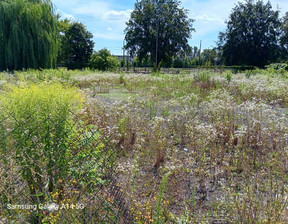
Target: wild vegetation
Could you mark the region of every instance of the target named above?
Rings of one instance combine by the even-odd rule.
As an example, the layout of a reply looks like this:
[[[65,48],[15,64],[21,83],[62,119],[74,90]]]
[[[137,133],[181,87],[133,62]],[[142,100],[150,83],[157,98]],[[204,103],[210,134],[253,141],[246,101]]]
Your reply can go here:
[[[152,74],[137,74],[115,73],[119,65],[125,66],[124,56],[121,64],[106,48],[93,53],[93,36],[82,23],[59,19],[50,0],[6,0],[0,2],[0,94],[0,223],[74,223],[266,223],[288,223],[288,161],[288,115],[287,14],[281,19],[278,10],[274,11],[270,3],[265,4],[262,0],[247,0],[236,5],[229,18],[226,31],[220,34],[217,48],[203,50],[187,45],[193,29],[194,20],[188,17],[188,11],[182,8],[179,0],[138,0],[125,30],[126,49],[133,58],[136,66],[154,66]],[[177,74],[161,74],[161,66],[180,68],[203,64],[210,69],[177,70]],[[9,209],[13,203],[49,204],[46,209]],[[61,204],[68,207],[68,211],[60,211],[54,207]],[[212,65],[225,65],[237,65],[229,69]],[[78,210],[70,204],[82,203]],[[53,70],[58,65],[65,68]]]
[[[18,87],[12,87],[12,93],[9,86],[28,85],[36,86],[26,91],[33,92],[38,85],[43,90],[42,81],[50,83],[56,81],[62,83],[57,89],[61,90],[61,85],[78,87],[85,100],[82,110],[95,129],[101,133],[111,137],[111,142],[118,151],[116,160],[117,185],[121,188],[135,223],[283,223],[288,222],[287,209],[287,179],[288,111],[288,77],[286,72],[271,67],[265,70],[248,71],[244,73],[233,74],[229,71],[221,72],[212,72],[208,70],[197,71],[187,74],[170,75],[158,73],[150,75],[106,73],[96,73],[88,70],[80,71],[53,70],[18,72],[12,76],[6,73],[1,73],[1,90],[5,97],[12,94],[17,95]],[[12,111],[19,111],[18,105],[9,103]],[[2,109],[6,104],[2,96],[1,101]],[[20,110],[19,114],[27,114]],[[66,164],[64,159],[60,164]],[[24,105],[27,101],[21,101]]]

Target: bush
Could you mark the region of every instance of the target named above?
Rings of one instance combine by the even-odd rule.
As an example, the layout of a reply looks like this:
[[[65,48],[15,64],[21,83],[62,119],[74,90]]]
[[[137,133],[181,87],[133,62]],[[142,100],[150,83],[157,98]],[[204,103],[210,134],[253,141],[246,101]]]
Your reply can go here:
[[[115,71],[120,64],[120,63],[116,57],[111,56],[111,54],[107,49],[103,49],[91,56],[89,63],[89,68],[104,71]]]
[[[195,83],[196,82],[209,82],[212,76],[212,73],[208,71],[203,71],[196,73],[194,76]]]
[[[10,222],[33,223],[62,223],[71,219],[74,224],[76,219],[91,220],[91,223],[99,223],[98,216],[103,217],[110,205],[104,203],[105,199],[97,196],[102,186],[110,183],[110,175],[115,163],[115,152],[111,146],[106,147],[107,141],[101,134],[97,126],[93,124],[89,110],[83,110],[83,98],[78,89],[56,83],[45,82],[38,84],[11,86],[0,94],[0,204],[19,204],[24,202],[37,207],[30,211],[12,210],[7,207],[0,211],[0,219],[8,217]],[[92,219],[91,215],[84,212],[87,208],[91,212],[99,214]],[[61,206],[59,210],[51,208],[51,205]],[[76,205],[83,201],[80,210]],[[92,199],[94,207],[89,207]],[[46,208],[41,208],[43,205],[50,205]],[[63,206],[67,209],[64,213]]]
[[[268,69],[280,70],[284,70],[288,71],[288,64],[284,63],[274,63],[270,64],[266,66],[264,66]]]
[[[65,179],[69,170],[69,164],[70,160],[66,158],[69,155],[72,142],[72,137],[76,132],[73,126],[74,113],[80,109],[83,101],[81,94],[74,88],[68,87],[57,83],[53,84],[43,83],[38,85],[34,84],[29,85],[13,86],[7,91],[0,96],[0,153],[5,165],[5,160],[15,161],[23,180],[29,191],[24,195],[29,195],[30,199],[33,204],[39,204],[44,202],[61,184],[61,180]],[[38,215],[34,214],[34,219],[38,219]]]
[[[266,66],[266,71],[267,71],[269,76],[274,77],[279,76],[283,78],[288,78],[288,64],[284,63],[272,63],[274,64],[270,64]]]
[[[231,82],[232,78],[232,72],[229,70],[227,71],[226,71],[225,75],[226,73],[226,78],[227,82]]]
[[[108,56],[107,59],[107,68],[104,70],[114,71],[118,69],[116,68],[118,68],[120,64],[117,58],[112,56]]]
[[[68,119],[69,110],[76,110],[83,101],[81,96],[77,89],[65,86],[59,83],[42,83],[37,85],[35,84],[15,86],[11,86],[8,91],[0,96],[0,107],[3,112],[9,114],[13,114],[14,118],[18,120],[25,119],[29,117],[33,117],[38,122],[48,117],[56,121],[60,118],[66,117]]]
[[[94,70],[96,69],[101,70],[105,70],[105,62],[103,58],[98,55],[92,55],[89,62],[89,68]]]

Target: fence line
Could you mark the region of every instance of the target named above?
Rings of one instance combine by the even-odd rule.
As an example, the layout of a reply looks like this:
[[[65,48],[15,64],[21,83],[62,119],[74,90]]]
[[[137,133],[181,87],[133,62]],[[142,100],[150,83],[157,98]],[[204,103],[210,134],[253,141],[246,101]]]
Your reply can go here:
[[[32,115],[20,120],[10,115],[0,120],[0,219],[0,223],[44,223],[131,223],[132,217],[126,204],[125,199],[117,184],[116,178],[117,174],[115,170],[117,150],[108,137],[104,137],[94,125],[84,125],[85,120],[78,117],[77,121],[58,120],[56,124],[49,116],[36,126]]]

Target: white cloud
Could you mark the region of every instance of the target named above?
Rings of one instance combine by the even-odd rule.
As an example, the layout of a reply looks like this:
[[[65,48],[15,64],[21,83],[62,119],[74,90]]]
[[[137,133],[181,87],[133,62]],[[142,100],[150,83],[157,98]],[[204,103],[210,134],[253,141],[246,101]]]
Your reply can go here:
[[[94,32],[93,34],[94,38],[99,38],[109,40],[122,40],[124,39],[124,35],[119,34],[119,32]]]
[[[196,21],[199,21],[207,23],[211,22],[215,23],[219,23],[221,24],[225,23],[225,20],[221,17],[217,15],[213,15],[201,14],[203,15],[199,15],[195,17]]]
[[[89,0],[78,2],[77,4],[76,0],[72,0],[74,4],[69,7],[71,14],[65,13],[60,13],[65,17],[74,17],[78,19],[86,24],[89,24],[88,30],[92,31],[95,39],[116,40],[124,40],[124,35],[123,31],[126,27],[125,23],[129,20],[132,9],[122,10],[117,10],[111,3],[111,1],[102,1],[104,0],[96,1]]]
[[[83,15],[87,15],[95,17],[100,17],[106,12],[110,10],[110,6],[108,2],[98,1],[97,2],[93,1],[94,2],[89,2],[85,4],[84,2],[80,4],[76,7],[71,10],[76,14]]]
[[[102,15],[102,19],[106,21],[128,21],[130,17],[130,15],[132,11],[132,10],[129,9],[124,11],[119,11],[111,10],[106,12]]]

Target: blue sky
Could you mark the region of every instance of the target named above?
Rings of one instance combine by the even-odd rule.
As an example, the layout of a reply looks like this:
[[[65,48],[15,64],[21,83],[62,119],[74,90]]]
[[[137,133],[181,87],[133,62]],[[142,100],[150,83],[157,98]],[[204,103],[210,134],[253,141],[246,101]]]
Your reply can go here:
[[[56,0],[52,0],[56,8],[57,12],[61,14],[63,18],[67,17],[75,21],[79,21],[84,23],[89,31],[94,35],[95,47],[95,51],[106,47],[113,55],[121,55],[124,36],[124,30],[126,26],[125,22],[129,21],[130,14],[134,7],[136,0]],[[189,17],[195,19],[195,21],[193,25],[196,30],[192,35],[192,39],[188,40],[191,46],[199,46],[201,39],[202,41],[202,49],[213,48],[215,45],[215,41],[217,41],[219,32],[225,30],[225,22],[237,2],[244,2],[244,0],[182,0],[182,7],[189,10]],[[282,15],[288,11],[288,0],[270,0],[274,10],[275,9],[280,9]]]

